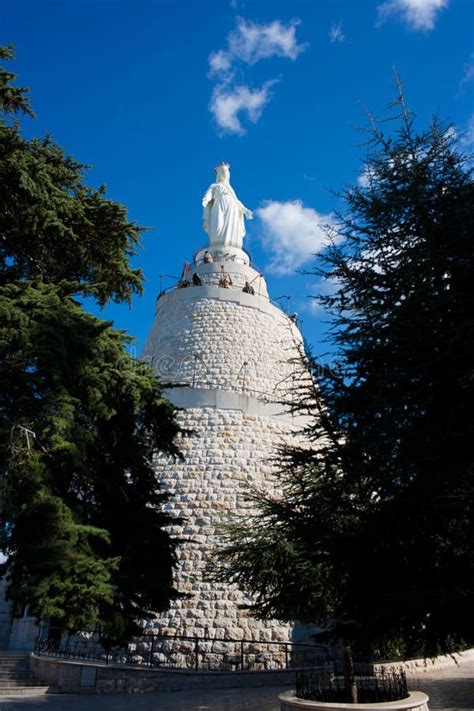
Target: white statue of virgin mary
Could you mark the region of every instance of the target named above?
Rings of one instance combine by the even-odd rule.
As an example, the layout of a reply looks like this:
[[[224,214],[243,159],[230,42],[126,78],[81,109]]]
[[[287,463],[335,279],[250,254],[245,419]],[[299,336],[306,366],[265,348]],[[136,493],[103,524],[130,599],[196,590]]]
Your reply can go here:
[[[215,169],[217,176],[216,181],[209,186],[202,200],[203,212],[203,228],[208,234],[211,245],[224,245],[242,248],[243,238],[245,234],[244,216],[248,219],[253,219],[253,213],[240,202],[230,184],[230,164],[222,162]]]

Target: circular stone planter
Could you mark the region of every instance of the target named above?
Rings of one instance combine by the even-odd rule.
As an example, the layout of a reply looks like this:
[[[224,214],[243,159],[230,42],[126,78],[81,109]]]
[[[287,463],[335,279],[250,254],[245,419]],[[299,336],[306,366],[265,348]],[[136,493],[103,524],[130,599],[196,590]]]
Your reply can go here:
[[[298,710],[315,711],[355,711],[359,710],[374,711],[429,711],[428,706],[429,697],[422,692],[410,692],[407,698],[397,701],[355,704],[331,702],[310,701],[297,698],[294,691],[289,691],[279,695],[280,705],[280,711],[294,711]]]

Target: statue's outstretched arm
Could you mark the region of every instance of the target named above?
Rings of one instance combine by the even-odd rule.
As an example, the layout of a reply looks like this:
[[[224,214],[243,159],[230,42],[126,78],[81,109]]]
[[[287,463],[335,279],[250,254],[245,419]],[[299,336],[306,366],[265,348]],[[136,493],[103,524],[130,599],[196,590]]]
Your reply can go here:
[[[202,206],[205,207],[212,201],[213,197],[213,191],[212,186],[210,186],[204,195],[202,201]]]
[[[253,219],[253,212],[247,208],[246,207],[241,201],[237,199],[238,205],[241,211],[242,211],[246,218],[250,220]]]
[[[211,185],[204,195],[202,201],[203,212],[202,219],[202,226],[204,231],[209,234],[209,226],[211,205],[213,198],[213,190]]]

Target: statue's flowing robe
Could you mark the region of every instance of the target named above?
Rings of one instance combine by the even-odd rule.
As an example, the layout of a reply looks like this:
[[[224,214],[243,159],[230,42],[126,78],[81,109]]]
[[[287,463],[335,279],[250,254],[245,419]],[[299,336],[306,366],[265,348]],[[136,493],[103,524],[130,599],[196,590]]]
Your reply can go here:
[[[211,245],[227,245],[242,248],[243,239],[245,235],[244,214],[245,207],[238,199],[233,189],[229,183],[217,182],[210,185],[203,198],[203,204],[206,203],[203,209],[203,228],[208,233]]]

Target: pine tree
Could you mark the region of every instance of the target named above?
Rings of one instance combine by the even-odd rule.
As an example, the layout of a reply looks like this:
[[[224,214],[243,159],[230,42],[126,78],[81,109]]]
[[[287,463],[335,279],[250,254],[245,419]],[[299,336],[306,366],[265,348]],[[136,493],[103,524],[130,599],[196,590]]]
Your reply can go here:
[[[312,365],[317,384],[302,397],[296,392],[294,408],[314,416],[307,432],[315,444],[311,448],[284,450],[281,454],[281,480],[284,491],[279,500],[256,494],[260,512],[255,521],[229,530],[229,546],[222,552],[220,576],[256,594],[252,612],[260,616],[317,623],[325,629],[320,638],[340,640],[346,650],[351,644],[359,655],[387,658],[437,654],[474,641],[471,610],[474,600],[474,476],[471,443],[473,438],[474,290],[474,190],[469,159],[457,150],[455,133],[435,117],[427,130],[418,133],[399,86],[396,127],[392,132],[373,121],[363,179],[345,192],[346,210],[315,274],[330,280],[335,290],[319,299],[332,315],[333,366],[328,370]]]
[[[111,643],[128,639],[137,629],[138,621],[168,607],[176,592],[171,581],[177,543],[166,530],[171,521],[163,508],[168,496],[158,488],[152,463],[156,452],[179,456],[173,440],[179,431],[171,404],[164,398],[154,372],[125,353],[131,338],[86,311],[83,296],[95,299],[101,306],[109,300],[127,301],[141,289],[142,273],[130,266],[130,259],[138,248],[142,228],[128,220],[125,207],[106,198],[104,187],[95,190],[84,183],[85,167],[69,157],[50,139],[23,139],[15,112],[30,112],[25,89],[12,86],[15,76],[2,68],[0,72],[0,238],[1,261],[0,286],[0,401],[1,510],[0,547],[9,557],[2,567],[9,585],[9,596],[17,603],[28,604],[32,615],[49,618],[63,630],[102,628],[103,638]],[[0,58],[11,59],[11,48],[2,48]]]

